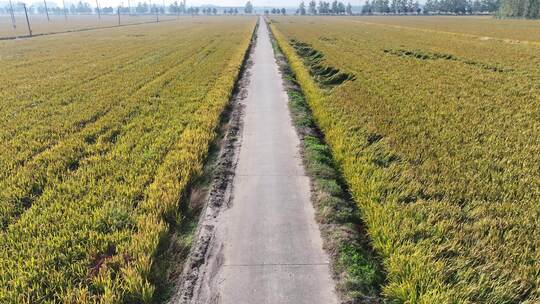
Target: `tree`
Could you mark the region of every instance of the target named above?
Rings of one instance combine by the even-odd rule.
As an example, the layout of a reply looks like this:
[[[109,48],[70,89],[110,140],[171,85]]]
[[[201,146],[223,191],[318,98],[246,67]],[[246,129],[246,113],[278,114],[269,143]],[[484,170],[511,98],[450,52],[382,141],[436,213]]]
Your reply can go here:
[[[413,10],[416,14],[420,14],[422,10],[420,7],[420,5],[418,1],[415,1],[413,5]]]
[[[501,4],[500,0],[482,0],[482,3],[483,11],[490,12],[495,12],[500,9],[499,8]]]
[[[466,14],[470,14],[474,12],[494,12],[498,10],[499,4],[498,0],[428,0],[427,1],[424,7],[424,14],[437,13],[448,14],[448,13],[461,15]],[[415,2],[412,5],[413,12],[416,8],[416,13],[421,11],[417,6]],[[527,0],[515,0],[518,1],[529,1]]]
[[[387,0],[373,0],[372,4],[372,8],[373,12],[382,13],[388,13],[390,12],[389,1]]]
[[[451,3],[453,7],[452,7],[451,11],[457,14],[463,15],[470,11],[470,8],[467,0],[458,0],[454,1],[451,1],[454,3]]]
[[[175,2],[169,5],[168,11],[172,14],[177,14],[179,11],[178,3],[176,0]]]
[[[424,6],[424,14],[429,14],[434,12],[435,10],[435,4],[433,0],[427,0],[425,5]]]
[[[92,9],[90,6],[91,5],[85,2],[84,4],[82,1],[79,1],[77,5],[77,13],[81,14],[85,14],[92,13],[93,10]]]
[[[251,2],[250,1],[246,1],[248,2],[245,5],[244,12],[247,14],[252,14],[253,12],[253,6]]]
[[[413,0],[408,0],[405,5],[405,10],[403,10],[407,13],[409,13],[413,12],[414,8],[413,6],[414,6]]]
[[[316,15],[317,14],[316,3],[314,0],[311,0],[308,5],[308,10],[309,14],[314,15]]]
[[[286,9],[284,8],[281,9],[281,14],[284,15],[286,15]]]
[[[362,14],[372,14],[372,6],[369,1],[370,0],[367,0],[363,6],[362,9]]]
[[[329,14],[330,12],[330,4],[329,2],[321,1],[319,3],[318,9],[318,13],[321,14]]]
[[[299,6],[298,13],[301,15],[306,15],[306,11],[304,2],[302,1]]]
[[[346,13],[349,15],[353,15],[352,8],[351,4],[349,3],[348,2],[346,9]]]
[[[148,12],[149,12],[149,7],[147,3],[145,2],[144,4],[139,2],[135,10],[137,14],[144,14]]]
[[[339,1],[335,0],[332,2],[331,9],[331,13],[336,14],[340,13],[339,12],[338,6],[338,2]]]
[[[502,0],[500,6],[499,14],[502,16],[513,17],[521,17],[533,19],[537,19],[540,18],[540,0]]]
[[[341,2],[339,2],[338,5],[338,14],[343,15],[341,14],[345,14],[346,10],[346,9],[345,5]]]

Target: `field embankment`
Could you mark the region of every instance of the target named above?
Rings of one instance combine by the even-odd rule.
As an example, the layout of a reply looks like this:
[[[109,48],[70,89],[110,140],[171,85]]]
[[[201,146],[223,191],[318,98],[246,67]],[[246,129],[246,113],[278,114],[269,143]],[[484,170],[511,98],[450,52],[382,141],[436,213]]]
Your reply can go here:
[[[386,299],[400,303],[533,303],[540,300],[538,281],[540,270],[538,264],[540,243],[536,235],[540,234],[540,152],[540,81],[540,46],[534,43],[507,43],[522,38],[507,31],[501,39],[481,39],[474,36],[360,22],[344,18],[302,18],[272,17],[271,27],[301,86],[318,125],[321,129],[360,209],[374,248],[382,257],[387,276],[382,292]],[[324,81],[335,81],[340,72],[353,76],[336,86],[326,86]],[[491,20],[497,28],[499,20]]]
[[[104,31],[44,37],[32,40],[0,42],[2,69],[0,92],[0,144],[3,148],[0,158],[0,270],[0,302],[22,303],[73,302],[151,302],[154,290],[148,279],[154,255],[169,223],[177,223],[183,219],[178,203],[192,179],[201,173],[203,162],[220,120],[220,116],[228,101],[252,35],[256,18],[194,18],[187,22],[126,27]]]

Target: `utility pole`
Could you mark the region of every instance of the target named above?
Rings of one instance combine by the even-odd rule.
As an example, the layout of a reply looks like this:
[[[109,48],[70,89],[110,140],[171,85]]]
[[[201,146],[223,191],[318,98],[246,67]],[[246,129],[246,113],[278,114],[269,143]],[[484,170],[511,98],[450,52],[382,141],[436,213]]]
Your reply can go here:
[[[180,9],[180,7],[178,3],[180,2],[176,1],[175,3],[177,12],[176,11],[177,15],[177,20],[179,19]]]
[[[65,20],[67,20],[67,12],[65,4],[65,0],[61,0],[63,1],[63,11],[64,9]]]
[[[99,20],[101,19],[101,15],[99,5],[98,0],[96,0],[96,9],[98,14],[98,18]]]
[[[16,22],[14,14],[14,12],[11,0],[9,0],[10,10],[11,19],[12,23],[12,28],[15,33],[16,27]]]
[[[131,9],[130,0],[128,0],[128,11],[130,17],[132,14]]]
[[[122,25],[121,24],[120,13],[120,5],[117,10],[118,20],[118,26]]]
[[[50,21],[50,18],[49,17],[47,5],[46,0],[44,0],[45,11],[47,19],[47,21],[51,22]]]
[[[32,35],[32,33],[29,20],[27,10],[26,5],[24,2],[23,5],[25,13],[27,24],[30,38]]]

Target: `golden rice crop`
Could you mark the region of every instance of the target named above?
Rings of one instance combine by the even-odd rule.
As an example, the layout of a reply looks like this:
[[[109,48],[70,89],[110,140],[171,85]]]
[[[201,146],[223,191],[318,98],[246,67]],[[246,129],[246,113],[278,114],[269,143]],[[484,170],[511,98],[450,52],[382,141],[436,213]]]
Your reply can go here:
[[[291,65],[349,186],[355,200],[359,205],[375,250],[382,256],[387,275],[383,295],[392,302],[403,303],[536,303],[540,301],[540,237],[540,108],[540,46],[506,32],[503,39],[483,39],[477,36],[427,30],[374,22],[361,22],[356,18],[312,17],[300,18],[272,17],[272,29]],[[322,86],[316,81],[337,70],[353,77],[333,87]],[[466,24],[477,19],[459,18],[454,27],[462,29],[475,27]],[[486,22],[500,29],[513,20],[491,20]],[[491,36],[488,29],[484,26],[481,35]],[[428,29],[431,21],[422,19]]]
[[[475,37],[482,40],[495,39],[505,40],[516,43],[525,41],[536,42],[540,42],[540,24],[537,20],[517,19],[500,19],[496,20],[491,16],[471,16],[464,19],[462,16],[423,16],[421,19],[416,16],[400,16],[397,18],[390,16],[371,16],[367,17],[350,17],[351,22],[358,23],[379,24],[383,26],[393,25],[397,28],[404,28],[410,30],[426,31],[435,34],[442,31],[446,36],[451,35]]]
[[[255,22],[255,18],[195,18],[183,21],[36,38],[28,40],[0,42],[1,77],[0,86],[0,140],[2,149],[0,155],[0,302],[5,303],[86,303],[151,302],[154,289],[148,277],[160,239],[167,229],[167,221],[182,221],[178,206],[182,193],[192,178],[199,173],[223,109],[228,101],[251,37]]]

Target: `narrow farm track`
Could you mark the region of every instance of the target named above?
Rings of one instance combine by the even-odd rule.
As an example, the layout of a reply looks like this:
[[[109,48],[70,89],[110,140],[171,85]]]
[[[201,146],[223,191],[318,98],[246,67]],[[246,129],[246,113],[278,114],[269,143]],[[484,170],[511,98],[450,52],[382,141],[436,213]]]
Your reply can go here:
[[[216,249],[215,257],[208,260],[206,265],[217,265],[217,269],[208,266],[200,290],[191,303],[259,303],[330,304],[338,302],[329,270],[329,258],[323,250],[320,232],[314,217],[314,210],[310,200],[310,181],[304,172],[299,151],[299,139],[293,127],[287,104],[288,100],[274,56],[267,27],[264,21],[260,20],[256,43],[251,57],[253,64],[248,71],[250,80],[245,101],[244,118],[238,162],[236,167],[230,207],[221,214],[217,221],[212,247]]]

